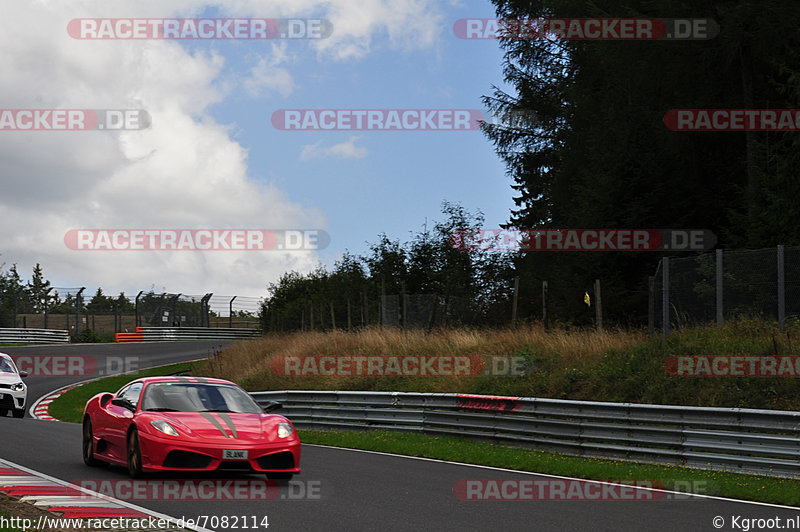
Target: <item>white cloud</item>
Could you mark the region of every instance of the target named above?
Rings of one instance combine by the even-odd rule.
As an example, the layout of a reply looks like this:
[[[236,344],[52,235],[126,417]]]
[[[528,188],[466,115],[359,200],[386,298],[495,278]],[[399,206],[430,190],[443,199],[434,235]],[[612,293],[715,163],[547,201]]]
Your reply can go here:
[[[78,0],[69,3],[0,1],[3,12],[0,35],[0,100],[5,108],[35,108],[146,109],[153,119],[150,130],[121,132],[1,132],[0,206],[2,262],[19,264],[20,271],[28,274],[32,265],[39,262],[55,285],[101,285],[108,293],[133,292],[155,284],[176,292],[195,293],[214,292],[261,296],[267,284],[289,269],[308,271],[318,264],[316,252],[77,252],[66,248],[62,238],[68,230],[82,228],[325,228],[325,216],[317,210],[296,203],[281,190],[261,183],[249,174],[246,150],[231,138],[229,130],[209,117],[207,109],[228,97],[231,89],[221,75],[226,58],[209,47],[187,46],[175,41],[97,41],[72,39],[66,33],[67,22],[76,17],[195,17],[204,9],[192,0],[108,4],[99,0]],[[266,7],[260,0],[216,2],[224,16],[321,16],[334,22],[334,36],[317,44],[321,53],[340,59],[356,58],[368,53],[374,34],[385,32],[394,46],[425,46],[435,38],[435,8],[425,2],[280,0]],[[295,84],[288,66],[285,44],[275,45],[252,69],[242,88],[265,97],[290,94]],[[368,151],[351,140],[328,148],[309,148],[309,156],[364,158]]]
[[[361,137],[353,136],[345,142],[328,147],[322,147],[322,140],[310,145],[305,145],[302,150],[300,156],[301,161],[327,157],[346,158],[353,158],[360,159],[368,156],[368,151],[365,147],[356,146],[355,142]]]
[[[287,61],[287,45],[285,41],[279,45],[273,44],[270,56],[264,57],[251,69],[250,76],[242,82],[245,89],[251,97],[260,97],[273,93],[277,93],[284,97],[288,97],[294,89],[295,84],[292,76],[288,70],[280,65]]]

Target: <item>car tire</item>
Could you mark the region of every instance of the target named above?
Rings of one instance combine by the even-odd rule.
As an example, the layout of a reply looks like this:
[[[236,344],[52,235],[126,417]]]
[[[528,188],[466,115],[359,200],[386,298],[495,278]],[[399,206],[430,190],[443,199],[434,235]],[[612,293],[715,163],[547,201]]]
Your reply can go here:
[[[142,462],[140,444],[137,431],[134,427],[128,434],[127,457],[128,472],[130,477],[135,479],[142,476]]]
[[[20,419],[24,417],[25,413],[25,409],[13,409],[13,417],[16,418]]]
[[[289,481],[293,478],[294,474],[293,473],[279,472],[270,472],[265,474],[269,480],[282,481]]]
[[[8,413],[8,410],[6,409],[0,409],[0,417],[6,417]]]
[[[82,439],[83,441],[82,448],[83,460],[86,465],[92,467],[100,465],[100,461],[94,457],[94,445],[92,425],[89,416],[84,420],[83,427],[83,435]]]

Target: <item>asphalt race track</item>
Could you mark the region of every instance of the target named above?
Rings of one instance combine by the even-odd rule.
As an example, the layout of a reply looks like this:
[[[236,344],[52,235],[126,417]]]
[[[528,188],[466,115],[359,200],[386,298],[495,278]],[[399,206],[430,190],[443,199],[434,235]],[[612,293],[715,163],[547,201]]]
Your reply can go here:
[[[502,479],[554,482],[561,480],[478,467],[308,445],[303,447],[301,465],[303,473],[287,484],[283,483],[271,500],[146,500],[128,499],[131,503],[179,518],[195,518],[202,515],[233,516],[261,519],[268,515],[270,530],[414,530],[593,530],[657,530],[682,531],[743,530],[743,519],[784,519],[800,519],[800,510],[781,508],[730,501],[682,497],[633,500],[537,501],[464,501],[455,496],[453,487],[466,479]],[[0,458],[76,484],[87,482],[118,481],[126,486],[129,480],[124,469],[111,467],[89,468],[82,463],[80,425],[9,417],[0,419]],[[178,342],[153,344],[105,344],[50,347],[0,348],[8,354],[87,354],[100,359],[106,357],[139,357],[141,368],[204,357],[221,342]],[[51,390],[88,377],[37,377],[28,379],[30,403]],[[264,479],[260,475],[213,476],[222,485],[226,479]],[[153,476],[143,482],[154,484],[175,477]],[[712,524],[717,515],[725,520],[722,527]],[[732,519],[738,517],[738,526],[732,526]]]

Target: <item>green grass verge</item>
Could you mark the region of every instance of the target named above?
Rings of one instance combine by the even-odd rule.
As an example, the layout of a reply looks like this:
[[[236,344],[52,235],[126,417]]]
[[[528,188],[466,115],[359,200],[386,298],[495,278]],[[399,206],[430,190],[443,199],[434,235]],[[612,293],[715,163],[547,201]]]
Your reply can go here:
[[[49,404],[49,411],[50,415],[62,421],[81,423],[86,402],[95,395],[102,392],[115,392],[128,382],[143,377],[165,375],[179,372],[190,371],[195,363],[187,362],[165,366],[140,370],[131,374],[108,377],[93,381],[68,391]]]
[[[722,471],[709,471],[673,466],[665,466],[623,461],[577,457],[448,437],[437,437],[420,434],[379,431],[371,432],[345,432],[297,431],[303,443],[368,450],[472,464],[595,480],[640,481],[651,482],[656,486],[683,492],[691,491],[701,494],[795,506],[800,506],[800,481]],[[484,478],[479,471],[471,474],[471,478]]]

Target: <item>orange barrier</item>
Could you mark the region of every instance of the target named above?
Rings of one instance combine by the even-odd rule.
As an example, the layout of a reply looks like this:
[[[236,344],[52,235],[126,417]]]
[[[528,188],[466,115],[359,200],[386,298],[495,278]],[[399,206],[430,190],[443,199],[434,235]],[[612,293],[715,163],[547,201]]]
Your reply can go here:
[[[143,342],[143,336],[142,327],[137,327],[135,333],[115,333],[115,342]]]

